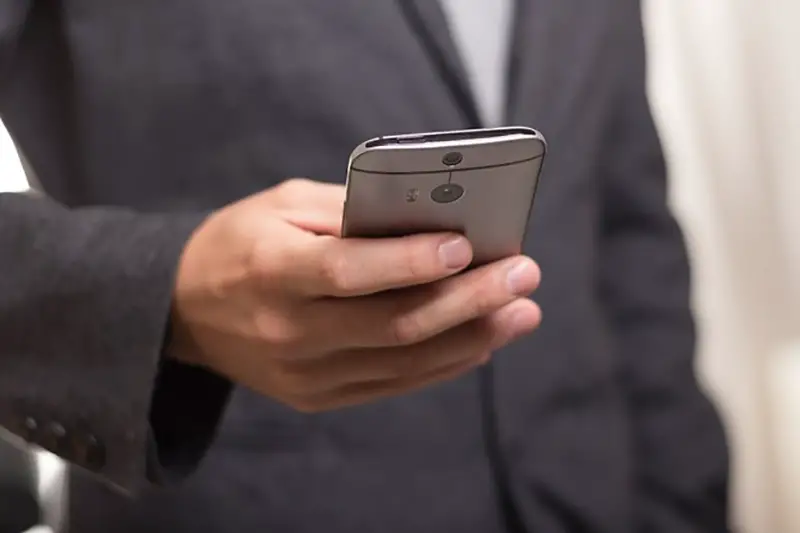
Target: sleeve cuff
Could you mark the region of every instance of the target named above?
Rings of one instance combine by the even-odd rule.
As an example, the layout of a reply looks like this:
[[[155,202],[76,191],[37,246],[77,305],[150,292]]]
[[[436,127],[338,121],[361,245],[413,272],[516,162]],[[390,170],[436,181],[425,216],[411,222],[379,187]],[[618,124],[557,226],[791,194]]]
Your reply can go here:
[[[148,441],[147,466],[147,476],[150,482],[159,485],[178,483],[193,473],[212,444],[234,386],[228,380],[207,370],[189,365],[164,357],[161,362],[155,385],[150,412],[150,433]]]

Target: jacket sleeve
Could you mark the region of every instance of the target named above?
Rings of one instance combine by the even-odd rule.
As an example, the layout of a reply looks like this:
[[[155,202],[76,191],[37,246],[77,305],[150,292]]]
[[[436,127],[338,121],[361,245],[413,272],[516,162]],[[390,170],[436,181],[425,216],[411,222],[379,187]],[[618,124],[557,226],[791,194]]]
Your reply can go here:
[[[0,426],[25,441],[53,452],[65,460],[96,473],[122,489],[133,490],[146,478],[158,483],[190,472],[208,446],[231,389],[226,381],[203,370],[185,366],[164,357],[175,272],[184,244],[203,217],[192,215],[146,215],[98,208],[69,210],[45,198],[0,194]]]
[[[695,328],[690,309],[690,270],[682,234],[668,208],[666,172],[662,152],[646,98],[645,55],[639,1],[623,0],[616,5],[624,6],[614,35],[618,90],[605,153],[601,293],[608,308],[624,370],[622,379],[628,397],[638,488],[634,507],[638,531],[652,533],[706,533],[727,531],[728,491],[728,453],[723,429],[714,407],[701,390],[695,375]]]
[[[10,433],[18,442],[38,445],[130,492],[146,480],[161,484],[187,475],[196,465],[210,443],[232,387],[221,377],[171,361],[165,354],[175,271],[186,241],[205,215],[144,215],[117,209],[69,209],[45,198],[8,194],[0,196],[0,433]],[[0,0],[0,83],[14,71],[10,67],[33,3],[29,0]]]

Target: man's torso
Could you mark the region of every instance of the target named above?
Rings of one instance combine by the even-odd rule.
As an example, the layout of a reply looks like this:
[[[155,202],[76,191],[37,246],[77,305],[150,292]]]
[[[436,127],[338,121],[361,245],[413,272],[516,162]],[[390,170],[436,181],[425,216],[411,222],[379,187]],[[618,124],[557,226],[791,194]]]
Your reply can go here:
[[[331,533],[372,531],[484,533],[503,529],[492,446],[508,470],[508,485],[529,530],[557,533],[571,528],[620,533],[627,527],[630,470],[625,415],[596,286],[597,225],[600,214],[599,171],[614,82],[605,67],[611,60],[610,37],[620,1],[542,0],[523,3],[514,26],[506,121],[540,129],[549,140],[550,151],[525,250],[539,261],[546,276],[537,297],[546,314],[541,331],[496,354],[491,407],[498,431],[486,427],[486,394],[480,373],[407,397],[326,415],[301,415],[245,391],[237,391],[216,444],[200,471],[183,486],[149,492],[136,502],[124,500],[77,472],[72,483],[73,533],[324,531]],[[342,183],[349,150],[365,139],[388,133],[452,129],[479,125],[454,45],[444,33],[445,17],[432,1],[308,0],[143,0],[119,3],[102,0],[68,0],[60,3],[36,2],[6,95],[6,118],[47,192],[69,205],[114,204],[150,211],[212,209],[296,175]]]

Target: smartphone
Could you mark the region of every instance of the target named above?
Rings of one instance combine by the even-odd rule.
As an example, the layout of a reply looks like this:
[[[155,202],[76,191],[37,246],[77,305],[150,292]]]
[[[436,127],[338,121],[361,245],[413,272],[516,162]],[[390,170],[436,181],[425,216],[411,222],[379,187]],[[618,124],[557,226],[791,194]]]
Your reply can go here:
[[[387,136],[371,139],[358,146],[351,154],[348,165],[342,236],[366,238],[394,237],[426,232],[454,231],[465,235],[471,242],[474,253],[473,266],[487,263],[521,253],[547,149],[546,141],[540,132],[526,127],[503,127]]]

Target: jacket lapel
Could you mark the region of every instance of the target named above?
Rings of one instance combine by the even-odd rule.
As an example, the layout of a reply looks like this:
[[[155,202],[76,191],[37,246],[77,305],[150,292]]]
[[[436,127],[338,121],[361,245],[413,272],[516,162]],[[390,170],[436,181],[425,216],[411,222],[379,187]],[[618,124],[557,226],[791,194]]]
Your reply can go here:
[[[398,0],[398,4],[412,30],[422,43],[426,50],[430,59],[440,74],[447,88],[470,127],[480,127],[481,121],[473,95],[458,51],[449,31],[447,18],[438,0]]]
[[[555,118],[569,112],[578,103],[576,92],[592,85],[582,82],[582,77],[592,76],[599,63],[597,56],[602,53],[603,33],[609,26],[605,19],[609,16],[607,2],[574,0],[517,0],[517,12],[515,20],[515,32],[512,50],[508,102],[508,116],[513,120],[557,122]]]
[[[597,50],[586,49],[596,46],[598,40],[595,34],[602,24],[582,24],[583,21],[605,18],[603,2],[568,0],[515,0],[514,24],[510,51],[507,90],[506,119],[511,122],[537,120],[559,112],[558,103],[570,102],[563,92],[574,88],[573,73],[587,71],[583,63],[592,61]],[[470,127],[480,127],[481,119],[459,53],[448,29],[446,16],[438,0],[396,0],[412,30],[421,41],[458,107]]]
[[[517,0],[510,61],[507,102],[508,117],[516,117],[520,106],[530,111],[532,106],[537,107],[551,96],[548,92],[556,87],[556,81],[552,77],[552,62],[561,60],[560,51],[554,44],[552,32],[568,31],[568,28],[558,28],[559,3],[569,3],[569,0]]]

